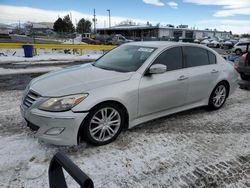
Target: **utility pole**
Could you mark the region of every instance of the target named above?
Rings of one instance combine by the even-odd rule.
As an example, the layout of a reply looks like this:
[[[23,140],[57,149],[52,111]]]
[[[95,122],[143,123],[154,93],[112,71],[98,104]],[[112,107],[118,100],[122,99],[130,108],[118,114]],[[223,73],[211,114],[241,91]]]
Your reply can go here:
[[[96,24],[97,18],[96,20],[95,8],[94,10],[94,15],[93,13],[94,19],[93,17],[94,27],[94,34],[96,34]]]
[[[111,20],[110,9],[107,9],[107,10],[109,14],[109,28],[111,28]]]

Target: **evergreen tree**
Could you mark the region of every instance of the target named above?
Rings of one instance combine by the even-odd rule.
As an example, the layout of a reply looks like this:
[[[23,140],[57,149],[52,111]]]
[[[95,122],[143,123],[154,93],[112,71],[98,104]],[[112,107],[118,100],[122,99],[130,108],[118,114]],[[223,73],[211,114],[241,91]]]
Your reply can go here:
[[[74,25],[73,24],[71,20],[69,15],[66,15],[63,19],[63,20],[65,23],[66,29],[65,27],[66,31],[67,32],[71,33],[75,31]]]
[[[59,33],[66,32],[66,23],[61,19],[63,18],[58,18],[54,23],[53,28],[55,32],[61,32]]]
[[[243,34],[242,33],[241,38],[250,38],[250,34],[245,33],[247,34]]]
[[[77,25],[77,30],[76,28],[77,32],[82,34],[83,33],[90,33],[91,31],[91,27],[92,23],[88,20],[86,20],[83,18],[80,20],[79,21]]]

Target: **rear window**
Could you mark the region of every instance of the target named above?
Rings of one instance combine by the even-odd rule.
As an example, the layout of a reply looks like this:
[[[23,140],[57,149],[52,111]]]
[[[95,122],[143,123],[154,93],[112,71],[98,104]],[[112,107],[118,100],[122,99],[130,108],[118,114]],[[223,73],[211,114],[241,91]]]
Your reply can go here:
[[[193,67],[197,66],[208,65],[210,64],[208,56],[207,50],[202,48],[196,47],[185,47],[187,46],[183,47],[183,51],[185,63],[186,63],[186,67]]]

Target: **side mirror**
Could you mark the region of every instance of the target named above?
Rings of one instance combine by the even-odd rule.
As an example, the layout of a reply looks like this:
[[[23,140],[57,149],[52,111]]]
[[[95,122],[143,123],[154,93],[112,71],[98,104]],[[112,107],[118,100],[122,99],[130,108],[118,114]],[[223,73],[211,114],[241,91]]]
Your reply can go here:
[[[162,64],[156,64],[152,65],[149,69],[149,72],[147,73],[152,74],[159,74],[163,73],[167,71],[167,66]]]

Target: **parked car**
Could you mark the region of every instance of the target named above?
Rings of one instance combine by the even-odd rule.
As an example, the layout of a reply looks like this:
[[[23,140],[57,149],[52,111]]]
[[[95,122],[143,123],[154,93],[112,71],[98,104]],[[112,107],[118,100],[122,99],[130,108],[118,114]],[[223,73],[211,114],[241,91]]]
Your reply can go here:
[[[232,49],[234,45],[234,43],[230,41],[226,41],[221,43],[221,48],[224,49]]]
[[[207,44],[208,47],[215,48],[219,48],[220,47],[220,43],[218,41],[214,40]]]
[[[200,44],[207,46],[211,43],[210,42],[208,39],[204,39],[206,40],[202,40]]]
[[[77,145],[82,139],[93,145],[103,145],[114,141],[123,129],[131,128],[144,122],[181,111],[202,106],[207,106],[211,109],[215,110],[221,108],[230,94],[237,88],[238,74],[231,64],[226,61],[216,52],[209,48],[198,44],[154,41],[155,42],[139,42],[127,43],[114,49],[95,61],[95,62],[67,68],[43,75],[32,80],[25,90],[22,100],[21,107],[22,116],[27,120],[29,126],[37,130],[36,135],[39,139],[53,144],[62,145]]]
[[[128,42],[132,42],[134,40],[129,40],[127,39],[123,36],[118,34],[118,35],[113,36],[113,37],[108,40],[107,39],[107,44],[114,45],[120,45]]]
[[[195,39],[194,42],[194,43],[199,44],[200,44],[200,40],[199,39]]]
[[[241,57],[237,66],[237,69],[241,76],[242,80],[246,80],[250,81],[250,52],[249,52],[245,54],[241,56]]]
[[[97,45],[101,44],[101,42],[97,40],[94,40],[90,38],[86,37],[82,37],[82,42],[84,42],[88,44]]]
[[[250,41],[246,42],[240,42],[236,43],[232,49],[232,51],[239,55],[247,52],[247,47],[250,43]]]

